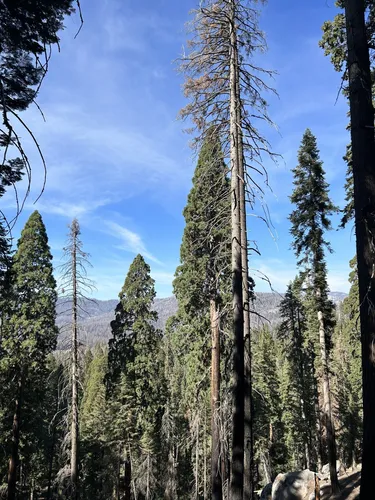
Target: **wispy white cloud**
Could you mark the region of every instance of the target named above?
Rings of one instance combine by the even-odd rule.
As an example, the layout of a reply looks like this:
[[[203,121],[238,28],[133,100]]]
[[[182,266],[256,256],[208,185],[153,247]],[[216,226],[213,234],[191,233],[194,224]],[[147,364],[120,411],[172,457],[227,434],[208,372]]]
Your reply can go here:
[[[119,224],[115,222],[110,221],[106,221],[105,224],[109,230],[111,235],[117,239],[121,240],[121,244],[116,247],[132,253],[137,254],[142,254],[142,256],[162,266],[162,263],[146,249],[146,247],[140,235]]]
[[[26,207],[28,209],[34,209],[51,214],[55,214],[72,219],[76,217],[80,219],[85,215],[96,210],[98,208],[104,206],[108,203],[108,199],[101,200],[91,200],[91,203],[85,202],[80,202],[72,203],[56,200],[52,200],[48,203],[40,201],[34,204],[27,204]]]

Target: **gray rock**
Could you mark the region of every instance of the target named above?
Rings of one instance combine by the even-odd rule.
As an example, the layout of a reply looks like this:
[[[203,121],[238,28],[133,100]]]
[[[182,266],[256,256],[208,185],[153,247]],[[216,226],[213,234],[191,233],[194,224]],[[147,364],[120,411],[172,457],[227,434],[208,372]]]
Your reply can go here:
[[[327,479],[329,478],[330,472],[329,464],[325,464],[322,468],[320,477]],[[337,460],[336,463],[336,470],[338,475],[341,475],[345,473],[346,472],[345,468],[341,462],[339,461],[341,460]]]
[[[276,478],[272,486],[272,500],[316,500],[320,498],[319,480],[315,473],[307,469],[308,470],[292,472],[284,474],[279,474]]]

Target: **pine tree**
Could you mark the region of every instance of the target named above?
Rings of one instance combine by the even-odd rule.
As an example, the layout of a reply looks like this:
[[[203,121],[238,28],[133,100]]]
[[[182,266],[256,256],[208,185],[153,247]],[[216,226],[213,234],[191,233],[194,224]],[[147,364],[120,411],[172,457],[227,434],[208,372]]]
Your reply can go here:
[[[361,377],[361,358],[358,301],[359,291],[356,264],[356,257],[350,261],[351,271],[349,279],[351,286],[349,293],[341,305],[339,319],[335,330],[333,354],[333,367],[335,375],[334,381],[335,385],[336,419],[339,425],[338,445],[343,462],[348,466],[354,466],[360,461],[362,422],[361,398],[362,394]]]
[[[112,448],[110,442],[111,436],[107,425],[103,426],[103,418],[109,423],[113,417],[110,411],[111,407],[107,404],[104,378],[107,371],[107,350],[104,346],[98,345],[90,351],[91,358],[85,370],[84,379],[83,396],[80,407],[82,463],[82,497],[86,499],[95,498],[99,500],[105,500],[111,497],[116,479],[116,454]]]
[[[115,318],[111,323],[113,337],[109,342],[107,383],[108,395],[125,417],[120,429],[115,429],[119,446],[119,458],[125,453],[131,461],[132,474],[136,464],[137,468],[135,476],[137,489],[149,498],[155,488],[154,475],[158,450],[157,436],[161,421],[163,404],[162,388],[163,382],[160,355],[161,332],[152,324],[157,318],[157,313],[151,309],[155,298],[154,281],[150,276],[150,269],[141,255],[137,255],[130,267],[123,287],[119,295],[120,301],[116,307]]]
[[[57,340],[57,329],[55,325],[56,285],[53,275],[52,259],[45,227],[39,213],[35,211],[30,216],[21,234],[13,261],[11,275],[12,290],[2,327],[1,349],[2,355],[0,363],[1,372],[6,375],[7,382],[8,396],[14,407],[12,442],[8,478],[8,500],[16,499],[17,472],[20,440],[22,436],[23,422],[23,410],[32,398],[33,403],[29,411],[36,411],[43,401],[42,394],[46,376],[46,357],[55,349]],[[30,420],[30,414],[26,417]]]
[[[178,317],[172,316],[166,324],[164,343],[165,377],[167,385],[167,396],[162,425],[162,434],[166,447],[164,455],[168,464],[167,472],[164,483],[164,496],[169,500],[176,498],[187,499],[191,498],[190,485],[197,482],[194,472],[192,457],[193,447],[189,426],[198,406],[207,394],[209,389],[205,370],[209,357],[206,343],[200,342],[201,338],[202,318],[188,326],[181,325]],[[207,332],[210,328],[206,317],[203,322]],[[193,337],[195,342],[190,342]]]
[[[185,228],[180,252],[181,264],[177,269],[174,284],[174,291],[179,304],[178,317],[181,326],[191,324],[196,317],[209,317],[211,336],[211,476],[212,498],[218,500],[222,498],[222,484],[220,466],[220,383],[221,379],[220,368],[220,332],[223,321],[222,317],[227,295],[230,287],[229,282],[230,226],[228,217],[230,202],[229,182],[219,139],[215,131],[210,129],[201,150],[193,179],[193,186],[188,197],[188,202],[184,210]],[[206,337],[205,321],[194,330],[190,343],[196,342],[199,334],[203,342]]]
[[[330,250],[330,245],[324,238],[324,232],[331,228],[329,217],[335,209],[328,196],[328,185],[324,178],[324,171],[317,146],[316,139],[308,128],[303,136],[301,145],[298,155],[298,165],[293,171],[295,188],[290,198],[292,203],[296,205],[296,209],[290,214],[290,220],[292,224],[291,233],[293,237],[293,245],[298,261],[298,265],[303,267],[311,300],[312,321],[311,332],[319,341],[322,378],[321,390],[323,399],[322,418],[326,431],[332,491],[335,492],[339,489],[336,468],[336,453],[335,432],[333,423],[329,375],[329,336],[331,327],[333,307],[328,297],[327,271],[324,256],[324,249]]]
[[[279,355],[277,345],[269,329],[265,327],[254,333],[253,356],[254,411],[255,415],[254,424],[255,447],[257,459],[261,466],[261,475],[266,483],[272,482],[276,475],[283,470],[286,464],[286,450],[284,444],[284,429],[282,419],[281,393],[278,361]]]
[[[301,289],[301,278],[297,277],[294,282],[288,285],[286,293],[280,304],[280,316],[282,320],[277,331],[278,338],[282,343],[283,351],[286,358],[282,368],[282,382],[283,422],[285,423],[286,441],[289,457],[293,457],[292,468],[312,468],[316,462],[314,450],[313,430],[316,420],[314,403],[313,382],[315,374],[314,369],[314,359],[307,338],[306,312],[304,307]]]

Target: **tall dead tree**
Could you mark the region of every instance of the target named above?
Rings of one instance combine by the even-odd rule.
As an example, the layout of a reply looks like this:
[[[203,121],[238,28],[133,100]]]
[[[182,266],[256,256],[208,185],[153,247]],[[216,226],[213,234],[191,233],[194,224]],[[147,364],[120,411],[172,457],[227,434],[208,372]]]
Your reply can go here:
[[[348,56],[349,94],[350,106],[352,153],[352,163],[354,182],[354,203],[360,310],[363,382],[363,448],[361,482],[361,499],[369,499],[373,497],[373,473],[375,466],[375,321],[375,178],[374,108],[372,102],[372,95],[369,50],[366,34],[365,17],[365,0],[344,0],[345,9]]]
[[[237,33],[235,27],[235,1],[230,1],[229,20],[230,45],[229,49],[230,61],[229,84],[230,108],[230,150],[231,184],[232,237],[232,283],[233,305],[233,330],[234,338],[233,361],[233,376],[234,380],[233,395],[232,453],[231,490],[231,499],[236,500],[242,500],[243,494],[244,454],[244,327],[242,263],[241,238],[241,199],[243,184],[240,178],[240,141],[241,137],[238,130],[238,112],[239,106],[237,88],[238,90],[238,56]]]
[[[77,310],[78,306],[77,297],[77,241],[79,230],[78,221],[74,219],[71,226],[71,230],[72,246],[71,251],[72,273],[72,321],[71,354],[71,386],[72,390],[71,409],[71,473],[72,497],[77,499],[78,493],[78,434],[79,430],[78,415],[78,385],[77,374],[78,352],[78,319]]]
[[[189,42],[189,54],[183,56],[182,69],[187,76],[185,84],[185,94],[191,101],[182,111],[182,117],[192,117],[197,133],[196,144],[200,144],[210,127],[219,135],[225,154],[230,163],[231,183],[232,257],[233,335],[234,342],[233,355],[233,381],[232,451],[231,500],[243,500],[244,472],[244,400],[245,394],[244,349],[244,289],[248,287],[244,283],[245,270],[244,263],[247,259],[246,229],[243,224],[246,211],[240,207],[245,205],[245,190],[252,199],[263,192],[255,175],[265,173],[262,166],[262,154],[270,151],[268,143],[255,127],[254,122],[258,119],[270,122],[262,92],[269,89],[263,78],[271,73],[260,68],[253,63],[253,52],[265,47],[264,37],[258,26],[258,13],[251,0],[203,0],[195,13],[191,26],[192,38]]]
[[[242,267],[242,271],[244,330],[244,427],[244,473],[243,500],[252,500],[254,492],[254,479],[253,475],[254,471],[253,448],[253,410],[252,387],[251,356],[250,304],[251,297],[250,290],[250,280],[248,262],[248,245],[247,228],[246,205],[245,172],[244,166],[245,162],[243,155],[243,141],[241,128],[238,128],[239,156],[239,178],[241,183],[240,196],[241,247]],[[237,98],[240,103],[239,85],[240,77],[237,65]],[[240,105],[237,108],[237,123],[241,123],[242,111]],[[249,200],[251,205],[253,200]]]
[[[78,332],[79,312],[83,310],[82,302],[86,299],[86,295],[90,293],[94,289],[93,282],[87,277],[87,266],[91,265],[88,259],[89,255],[82,249],[83,245],[80,239],[80,227],[76,217],[69,226],[68,243],[64,250],[64,257],[66,260],[62,267],[62,272],[61,287],[71,309],[72,318],[71,327],[71,358],[70,373],[71,397],[70,420],[70,484],[71,488],[70,497],[75,500],[79,498],[78,452],[79,440],[79,430],[78,371]]]

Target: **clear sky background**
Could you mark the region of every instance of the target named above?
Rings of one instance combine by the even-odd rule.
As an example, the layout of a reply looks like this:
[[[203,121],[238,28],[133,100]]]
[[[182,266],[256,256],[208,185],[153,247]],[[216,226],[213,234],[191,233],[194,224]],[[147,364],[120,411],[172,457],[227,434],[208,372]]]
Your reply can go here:
[[[46,224],[56,268],[61,262],[61,250],[65,242],[69,223],[76,215],[81,225],[84,248],[90,253],[93,267],[89,274],[97,283],[96,297],[102,299],[116,298],[131,262],[137,253],[142,253],[150,265],[159,297],[171,295],[173,274],[179,262],[179,250],[184,224],[182,214],[196,162],[189,147],[189,136],[183,132],[184,124],[177,119],[178,112],[186,103],[181,90],[182,78],[173,62],[181,52],[186,39],[184,24],[189,18],[189,11],[196,6],[196,0],[81,0],[85,23],[79,37],[73,38],[80,24],[78,16],[67,20],[62,37],[60,53],[55,49],[38,101],[46,118],[45,123],[36,108],[28,110],[23,117],[36,135],[46,159],[48,170],[46,189],[39,202],[33,203],[42,187],[43,169],[39,158],[25,131],[21,133],[33,166],[32,192],[14,230],[16,239],[31,211],[39,209]],[[262,12],[261,27],[266,33],[269,49],[259,60],[264,67],[277,71],[273,84],[280,97],[268,96],[270,115],[279,130],[268,129],[266,133],[274,151],[283,156],[277,165],[267,162],[272,190],[266,197],[274,228],[272,236],[266,227],[253,218],[249,219],[250,238],[257,240],[262,256],[251,259],[251,267],[267,274],[275,290],[282,292],[296,273],[287,217],[292,209],[288,198],[292,189],[291,169],[296,165],[298,148],[304,131],[308,126],[317,137],[334,203],[342,207],[344,203],[345,164],[342,159],[349,138],[346,129],[348,105],[342,96],[336,101],[341,79],[318,46],[322,23],[336,14],[333,0],[270,0]],[[348,262],[356,252],[352,228],[336,231],[339,221],[337,216],[333,221],[334,229],[329,236],[334,252],[328,256],[329,284],[332,291],[348,291]],[[269,291],[268,285],[258,278],[256,291]],[[11,214],[13,200],[8,196],[2,200]]]

